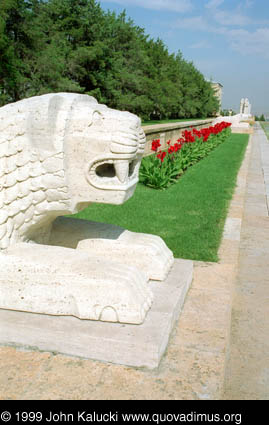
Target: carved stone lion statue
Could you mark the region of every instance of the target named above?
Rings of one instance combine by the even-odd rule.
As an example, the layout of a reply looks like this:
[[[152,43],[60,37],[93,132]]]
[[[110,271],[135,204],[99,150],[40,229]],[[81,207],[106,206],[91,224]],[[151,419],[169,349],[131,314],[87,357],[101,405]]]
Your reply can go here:
[[[29,98],[0,108],[0,308],[61,315],[72,315],[85,319],[123,322],[141,324],[152,303],[152,294],[148,286],[149,279],[163,281],[172,265],[174,256],[158,236],[133,233],[116,226],[64,217],[79,211],[94,202],[120,204],[133,195],[138,178],[138,173],[145,144],[145,136],[138,117],[128,112],[116,111],[98,103],[92,96],[70,93],[58,93]]]

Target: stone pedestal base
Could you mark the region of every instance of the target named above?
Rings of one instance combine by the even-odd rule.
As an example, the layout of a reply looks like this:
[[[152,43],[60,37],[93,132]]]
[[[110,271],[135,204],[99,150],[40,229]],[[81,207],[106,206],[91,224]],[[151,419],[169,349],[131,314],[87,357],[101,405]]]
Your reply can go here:
[[[135,233],[113,225],[61,217],[54,222],[49,246],[36,243],[16,243],[0,253],[0,308],[41,314],[74,316],[80,319],[96,320],[134,324],[142,324],[152,303],[153,295],[148,284],[149,279],[162,281],[166,278],[174,260],[172,252],[158,236],[140,233]]]
[[[149,285],[154,295],[154,300],[143,324],[139,325],[132,325],[117,323],[99,322],[88,320],[81,320],[75,317],[56,316],[22,312],[0,309],[0,344],[18,346],[26,349],[48,351],[86,358],[138,367],[147,367],[152,369],[158,367],[161,358],[166,349],[171,331],[180,314],[186,295],[192,280],[193,266],[192,261],[177,259],[174,264],[166,280],[162,282],[150,281]]]

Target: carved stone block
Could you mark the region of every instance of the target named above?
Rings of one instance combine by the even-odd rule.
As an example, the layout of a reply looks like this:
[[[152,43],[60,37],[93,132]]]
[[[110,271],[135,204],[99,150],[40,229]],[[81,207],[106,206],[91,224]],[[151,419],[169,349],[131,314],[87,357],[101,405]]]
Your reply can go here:
[[[59,315],[72,315],[85,319],[132,323],[142,323],[154,297],[148,286],[149,279],[164,280],[173,264],[173,255],[158,236],[133,233],[115,226],[62,217],[57,217],[75,213],[94,202],[120,204],[131,197],[138,181],[138,173],[146,140],[139,117],[128,112],[117,111],[100,104],[90,96],[71,93],[56,93],[26,99],[0,108],[0,308]]]

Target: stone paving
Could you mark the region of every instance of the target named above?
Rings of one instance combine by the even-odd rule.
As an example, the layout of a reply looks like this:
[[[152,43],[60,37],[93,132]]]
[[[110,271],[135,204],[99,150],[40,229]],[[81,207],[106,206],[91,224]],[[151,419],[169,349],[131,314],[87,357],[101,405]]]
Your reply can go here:
[[[251,161],[247,181],[247,189],[244,212],[242,223],[239,262],[238,275],[234,289],[232,313],[232,323],[229,360],[227,364],[224,397],[228,399],[248,399],[269,400],[269,394],[269,304],[269,202],[269,142],[260,126],[256,125],[252,143]]]
[[[265,195],[266,163],[261,164],[260,146],[263,142],[263,149],[267,149],[260,129],[256,128],[238,176],[237,187],[231,203],[220,250],[220,263],[195,262],[194,277],[179,321],[173,330],[167,350],[158,369],[152,370],[129,367],[45,352],[29,351],[16,347],[0,346],[0,399],[5,400],[61,399],[96,400],[144,399],[213,400],[224,398],[266,398],[268,389],[268,325],[266,314],[268,295],[268,253],[269,232],[267,199]]]

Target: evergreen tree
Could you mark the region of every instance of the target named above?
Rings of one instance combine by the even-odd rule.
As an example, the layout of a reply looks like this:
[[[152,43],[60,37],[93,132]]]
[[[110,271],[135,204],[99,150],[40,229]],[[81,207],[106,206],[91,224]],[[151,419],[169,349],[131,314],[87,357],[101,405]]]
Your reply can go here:
[[[155,118],[161,119],[166,118],[203,117],[213,115],[218,109],[218,102],[210,85],[192,63],[185,60],[180,52],[176,55],[170,53],[160,38],[155,41],[147,36],[142,28],[136,26],[132,20],[127,18],[125,12],[117,15],[113,12],[104,12],[96,0],[0,0],[0,105],[27,97],[50,92],[71,91],[89,94],[111,107],[136,113],[144,119]]]

